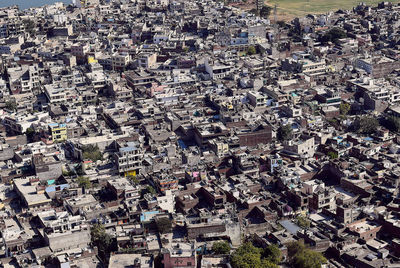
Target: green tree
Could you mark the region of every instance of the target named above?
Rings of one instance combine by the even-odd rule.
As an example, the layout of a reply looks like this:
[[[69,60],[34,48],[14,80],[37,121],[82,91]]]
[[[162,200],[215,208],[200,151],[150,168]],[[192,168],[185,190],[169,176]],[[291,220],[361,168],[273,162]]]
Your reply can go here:
[[[91,187],[91,183],[88,177],[79,176],[77,179],[77,184],[78,182],[79,187],[83,187],[83,188],[87,189]]]
[[[309,249],[305,247],[304,243],[299,241],[298,241],[290,243],[287,247],[289,259],[291,266],[297,268],[320,268],[323,264],[327,262],[326,258],[320,253]]]
[[[277,135],[278,140],[283,141],[284,141],[288,140],[292,138],[292,129],[290,124],[286,124],[288,125],[282,125],[278,128]]]
[[[264,250],[263,255],[266,259],[275,264],[279,264],[281,260],[282,256],[281,251],[278,247],[278,246],[274,244],[269,244]]]
[[[301,253],[296,254],[293,261],[293,267],[298,268],[319,268],[328,261],[326,259],[321,253],[307,249]]]
[[[327,154],[330,159],[337,159],[338,158],[338,154],[335,152],[331,151],[330,150]]]
[[[306,229],[310,227],[310,221],[306,218],[303,216],[299,216],[296,218],[296,222],[298,226],[304,229]]]
[[[248,12],[251,13],[257,16],[259,15],[259,11],[255,8],[252,9]]]
[[[263,250],[254,246],[248,242],[242,245],[232,254],[231,259],[231,263],[234,268],[261,268],[265,267],[270,268],[277,268],[278,266],[274,263],[267,259],[262,258],[262,254]]]
[[[272,8],[269,6],[265,5],[261,8],[260,12],[260,16],[263,18],[267,19],[269,16],[271,12]]]
[[[5,104],[5,108],[9,110],[13,111],[17,110],[17,104],[15,100],[8,100],[10,101],[6,101]]]
[[[303,252],[306,248],[303,242],[297,241],[293,241],[295,242],[290,242],[287,246],[289,260],[292,260],[297,253],[299,252]]]
[[[249,55],[253,55],[257,53],[256,50],[257,49],[253,46],[250,46],[248,49],[247,54]]]
[[[172,223],[170,219],[166,217],[161,217],[163,218],[158,218],[156,221],[157,230],[161,233],[166,233],[171,231],[172,227]]]
[[[103,262],[107,264],[110,254],[110,252],[116,249],[116,247],[112,237],[108,234],[106,233],[104,225],[98,224],[96,224],[92,226],[91,231],[91,238],[92,244],[98,248],[98,255]]]
[[[149,184],[146,188],[146,191],[149,193],[154,194],[152,195],[156,194],[156,192],[154,188],[151,186]]]
[[[346,103],[341,103],[339,108],[340,110],[340,114],[346,116],[349,112],[351,108],[350,104]]]
[[[135,176],[130,175],[130,176],[127,177],[133,184],[138,185],[139,183],[139,181],[137,177]]]
[[[85,159],[89,159],[93,161],[101,160],[103,159],[102,154],[99,149],[97,145],[87,145],[82,147],[83,154],[83,158]]]
[[[214,243],[212,247],[212,251],[216,254],[229,254],[231,248],[228,242],[226,241],[220,241],[215,243]]]
[[[395,132],[399,132],[400,130],[400,118],[394,116],[390,116],[384,119],[383,126],[390,130],[391,131]]]
[[[277,23],[280,28],[284,28],[286,26],[286,22],[282,20],[278,20]]]
[[[323,35],[320,41],[325,42],[323,43],[330,42],[335,42],[340,39],[347,37],[347,35],[345,31],[339,28],[336,27],[331,29],[324,35]]]
[[[35,34],[36,30],[35,22],[33,20],[27,19],[28,20],[23,20],[23,23],[25,28],[25,32],[29,33],[32,37]]]
[[[27,128],[26,132],[25,133],[26,136],[29,141],[33,141],[33,139],[36,133],[34,129],[32,128]]]
[[[371,116],[364,116],[355,120],[355,121],[353,124],[353,129],[359,133],[366,134],[371,134],[375,133],[379,125],[379,123],[377,119]]]

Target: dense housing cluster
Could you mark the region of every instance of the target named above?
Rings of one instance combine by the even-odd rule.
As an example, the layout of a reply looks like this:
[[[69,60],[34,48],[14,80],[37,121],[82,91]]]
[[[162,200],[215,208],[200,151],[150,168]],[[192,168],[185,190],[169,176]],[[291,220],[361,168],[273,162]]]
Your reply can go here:
[[[383,2],[375,8],[362,4],[352,9],[297,18],[289,22],[277,21],[274,11],[257,1],[257,8],[247,12],[227,2],[206,0],[187,1],[179,0],[83,0],[67,6],[61,3],[23,10],[15,6],[0,9],[0,221],[1,230],[0,251],[2,265],[25,267],[182,267],[190,268],[242,267],[400,267],[400,135],[400,5]]]

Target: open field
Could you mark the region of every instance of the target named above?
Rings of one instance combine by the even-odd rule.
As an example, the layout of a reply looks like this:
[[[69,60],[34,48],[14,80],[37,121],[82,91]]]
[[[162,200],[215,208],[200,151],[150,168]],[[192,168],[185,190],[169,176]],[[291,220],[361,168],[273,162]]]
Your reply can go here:
[[[360,2],[364,2],[369,5],[375,6],[384,0],[325,0],[324,0],[266,0],[265,3],[270,6],[277,5],[277,11],[278,19],[282,19],[284,20],[291,19],[295,17],[300,17],[304,16],[308,14],[314,14],[325,13],[329,11],[335,11],[339,9],[351,9],[355,6],[359,4]],[[388,2],[396,3],[400,2],[399,0],[388,0]]]

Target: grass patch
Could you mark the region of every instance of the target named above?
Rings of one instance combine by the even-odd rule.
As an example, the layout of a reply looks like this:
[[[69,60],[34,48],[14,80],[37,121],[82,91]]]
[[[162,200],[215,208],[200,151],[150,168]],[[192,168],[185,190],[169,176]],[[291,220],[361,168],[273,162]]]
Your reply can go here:
[[[278,15],[280,18],[287,17],[288,19],[301,16],[304,16],[308,14],[312,14],[325,13],[331,11],[336,11],[339,9],[351,9],[356,6],[362,1],[358,0],[338,0],[334,1],[330,0],[266,0],[265,3],[271,6],[277,5]],[[363,0],[366,4],[374,7],[378,5],[383,0]],[[388,2],[398,3],[398,0],[388,0]]]

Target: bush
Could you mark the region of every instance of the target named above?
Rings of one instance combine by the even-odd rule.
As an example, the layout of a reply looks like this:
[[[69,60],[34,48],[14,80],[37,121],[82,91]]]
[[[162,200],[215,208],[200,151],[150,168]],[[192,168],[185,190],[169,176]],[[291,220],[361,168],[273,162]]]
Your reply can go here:
[[[212,251],[216,254],[229,254],[231,248],[230,247],[229,243],[225,241],[222,241],[214,243],[212,247]]]
[[[327,154],[330,159],[337,159],[338,158],[338,154],[335,152],[331,151],[330,150]]]
[[[346,116],[349,112],[351,110],[351,106],[347,103],[342,103],[339,108],[340,110],[340,114]]]
[[[149,193],[154,195],[155,193],[156,195],[156,190],[151,186],[150,185],[146,187],[146,191]]]
[[[306,218],[303,216],[299,216],[296,218],[296,222],[298,226],[304,229],[306,229],[310,227],[310,221]]]
[[[254,46],[250,46],[252,47],[249,47],[247,53],[248,55],[252,55],[256,54],[256,48]]]
[[[79,187],[83,187],[83,188],[87,189],[91,187],[91,183],[88,177],[85,177],[81,176],[77,178],[77,182],[79,186]]]
[[[135,176],[130,175],[130,176],[127,177],[133,184],[138,185],[139,183],[139,181],[137,177]]]

